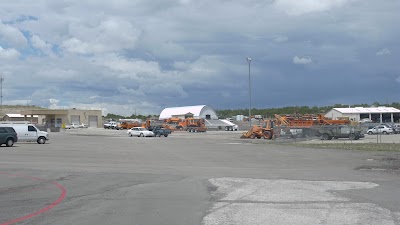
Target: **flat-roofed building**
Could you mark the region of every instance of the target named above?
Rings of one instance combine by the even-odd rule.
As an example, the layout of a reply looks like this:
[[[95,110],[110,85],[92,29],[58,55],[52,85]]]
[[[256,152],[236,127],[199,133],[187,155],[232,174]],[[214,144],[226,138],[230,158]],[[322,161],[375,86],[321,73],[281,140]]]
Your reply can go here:
[[[31,115],[28,117],[28,116],[20,114],[7,114],[2,117],[3,122],[4,121],[29,121],[29,122],[37,124],[39,122],[37,121],[42,121],[42,120],[44,117],[45,116]]]
[[[392,107],[387,107],[381,106],[379,107],[374,107],[366,108],[362,107],[348,108],[334,108],[325,114],[325,117],[335,119],[347,118],[353,121],[359,121],[363,119],[369,119],[377,123],[400,123],[400,110],[396,108]]]
[[[74,109],[37,109],[21,111],[21,114],[25,116],[29,119],[31,116],[35,115],[44,116],[37,124],[42,124],[49,128],[61,128],[63,124],[73,124],[71,123],[80,124],[86,124],[90,127],[102,127],[102,110],[88,110],[78,109],[72,108]]]

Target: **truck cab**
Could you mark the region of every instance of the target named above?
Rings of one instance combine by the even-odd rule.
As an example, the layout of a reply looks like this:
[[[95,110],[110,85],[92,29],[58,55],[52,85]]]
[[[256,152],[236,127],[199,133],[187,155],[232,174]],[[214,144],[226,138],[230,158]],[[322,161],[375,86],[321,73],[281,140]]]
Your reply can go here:
[[[160,126],[154,126],[152,130],[154,134],[155,137],[162,137],[160,136],[168,137],[169,134],[171,134],[171,130],[164,128]]]

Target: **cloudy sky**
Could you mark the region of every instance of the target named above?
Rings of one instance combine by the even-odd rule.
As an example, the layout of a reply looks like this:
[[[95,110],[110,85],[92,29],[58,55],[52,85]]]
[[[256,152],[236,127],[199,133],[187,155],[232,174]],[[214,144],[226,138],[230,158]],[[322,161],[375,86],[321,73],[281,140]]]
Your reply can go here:
[[[107,1],[85,0],[38,0],[34,1],[2,0],[0,10],[0,74],[3,78],[3,104],[25,104],[56,108],[104,109],[103,113],[113,113],[125,115],[137,114],[159,114],[164,107],[206,104],[218,109],[248,108],[248,64],[245,57],[251,57],[252,105],[257,108],[267,108],[289,106],[322,106],[334,104],[349,104],[400,101],[400,15],[400,0],[252,0],[243,1],[177,0],[113,0]]]

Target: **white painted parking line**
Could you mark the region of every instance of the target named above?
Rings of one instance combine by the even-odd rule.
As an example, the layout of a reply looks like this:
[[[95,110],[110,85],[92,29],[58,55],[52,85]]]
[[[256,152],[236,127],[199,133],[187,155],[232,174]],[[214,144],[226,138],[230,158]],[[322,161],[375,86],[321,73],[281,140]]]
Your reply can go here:
[[[301,225],[318,224],[359,224],[394,225],[398,219],[391,216],[400,214],[397,212],[392,214],[390,210],[383,208],[371,203],[355,203],[350,199],[339,196],[335,191],[343,191],[353,189],[370,189],[378,186],[376,183],[364,182],[310,181],[282,180],[249,179],[232,178],[220,178],[209,180],[212,184],[218,187],[216,194],[218,196],[224,196],[213,206],[211,211],[204,219],[204,225],[219,225],[226,224],[235,225],[258,224],[297,224]]]
[[[232,145],[243,145],[243,143],[221,143],[219,144]]]

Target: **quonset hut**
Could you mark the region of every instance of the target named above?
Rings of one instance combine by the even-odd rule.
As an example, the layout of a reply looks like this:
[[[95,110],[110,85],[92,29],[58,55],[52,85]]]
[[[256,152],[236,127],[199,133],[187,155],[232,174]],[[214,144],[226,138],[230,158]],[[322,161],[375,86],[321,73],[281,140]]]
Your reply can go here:
[[[159,117],[160,120],[165,119],[167,119],[173,117],[182,118],[182,119],[190,117],[207,119],[216,120],[218,119],[217,113],[216,113],[215,109],[210,106],[206,105],[197,105],[195,106],[173,107],[169,108],[165,108],[161,113]]]

